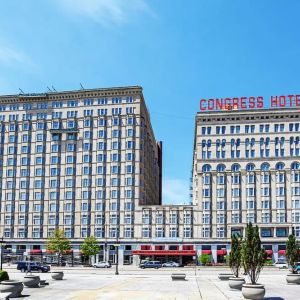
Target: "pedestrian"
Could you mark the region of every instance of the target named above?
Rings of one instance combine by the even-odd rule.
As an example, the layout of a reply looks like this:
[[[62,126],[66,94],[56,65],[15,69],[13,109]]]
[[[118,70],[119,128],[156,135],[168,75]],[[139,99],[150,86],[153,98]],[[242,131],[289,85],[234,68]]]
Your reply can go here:
[[[27,270],[26,274],[30,273],[31,275],[31,265],[29,261],[27,265]]]

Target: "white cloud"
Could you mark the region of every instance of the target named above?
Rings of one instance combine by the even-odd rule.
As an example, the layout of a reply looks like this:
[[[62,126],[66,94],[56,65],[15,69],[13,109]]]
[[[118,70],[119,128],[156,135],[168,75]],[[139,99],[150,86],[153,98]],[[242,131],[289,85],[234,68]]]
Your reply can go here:
[[[162,196],[163,204],[189,204],[190,200],[189,195],[189,181],[187,180],[175,179],[165,179],[163,181]]]
[[[22,52],[13,48],[14,47],[4,46],[0,43],[0,64],[13,65],[31,65],[32,63],[29,57]]]
[[[58,4],[62,5],[63,8],[69,13],[83,16],[88,18],[104,26],[117,25],[123,24],[129,22],[132,18],[132,17],[138,13],[145,13],[153,16],[154,14],[150,7],[145,0],[58,0]]]

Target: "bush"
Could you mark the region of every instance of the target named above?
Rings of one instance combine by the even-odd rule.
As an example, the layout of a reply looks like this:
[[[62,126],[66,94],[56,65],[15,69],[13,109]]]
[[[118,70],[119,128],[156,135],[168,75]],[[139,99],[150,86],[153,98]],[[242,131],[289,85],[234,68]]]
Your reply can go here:
[[[265,259],[264,265],[269,266],[273,265],[273,261],[271,259],[267,259],[266,261]]]
[[[292,268],[292,273],[295,273],[296,275],[297,271],[296,266],[295,266],[299,259],[299,251],[298,253],[299,248],[295,237],[294,235],[289,235],[288,239],[286,243],[286,258],[288,263]]]
[[[259,231],[257,226],[253,227],[251,223],[248,223],[246,230],[246,235],[242,245],[242,262],[245,272],[249,277],[252,284],[256,284],[259,276],[264,264],[267,255],[265,251],[261,246],[261,241],[259,235]]]
[[[0,282],[5,280],[9,280],[9,277],[7,271],[2,270],[1,272],[0,270]]]
[[[239,272],[241,267],[242,261],[242,252],[241,254],[242,248],[242,239],[237,235],[232,235],[231,240],[231,250],[229,256],[229,265],[235,277],[239,278]]]
[[[199,256],[199,261],[200,261],[202,265],[209,265],[207,264],[211,262],[211,256],[207,254],[203,254]]]

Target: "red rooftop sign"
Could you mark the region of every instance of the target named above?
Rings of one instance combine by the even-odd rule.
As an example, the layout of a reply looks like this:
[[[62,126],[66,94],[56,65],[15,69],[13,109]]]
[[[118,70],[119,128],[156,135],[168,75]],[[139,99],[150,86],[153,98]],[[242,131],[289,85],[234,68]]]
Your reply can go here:
[[[261,109],[265,108],[264,97],[260,96],[255,97],[251,96],[249,97],[240,97],[226,98],[204,99],[200,99],[200,111],[207,111],[228,110],[238,110],[257,109]],[[270,106],[272,108],[281,108],[300,107],[300,95],[283,95],[279,96],[271,96],[269,100]]]

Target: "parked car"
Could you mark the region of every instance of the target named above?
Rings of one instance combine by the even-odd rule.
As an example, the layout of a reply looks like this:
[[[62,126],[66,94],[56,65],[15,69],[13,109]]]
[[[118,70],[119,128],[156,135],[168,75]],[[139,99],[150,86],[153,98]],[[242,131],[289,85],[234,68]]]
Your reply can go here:
[[[158,261],[147,261],[141,264],[140,265],[139,267],[143,269],[148,268],[153,268],[157,269],[162,267],[162,264]]]
[[[166,262],[162,264],[162,267],[180,267],[180,264],[176,262],[170,261],[168,262]]]
[[[273,265],[278,268],[281,269],[289,268],[288,267],[288,266],[287,262],[283,261],[278,261],[273,264]]]
[[[111,263],[107,261],[99,261],[101,262],[97,262],[92,265],[94,268],[109,268],[111,267]]]
[[[25,261],[21,262],[18,262],[17,265],[17,270],[20,270],[21,272],[25,272],[29,270],[30,272],[34,271],[41,272],[46,272],[50,271],[50,267],[49,265],[45,265],[39,262],[30,262]],[[30,263],[30,267],[29,265]]]
[[[298,262],[295,264],[295,268],[298,274],[300,273],[300,262]],[[289,270],[292,270],[292,268],[293,267],[289,266]]]

